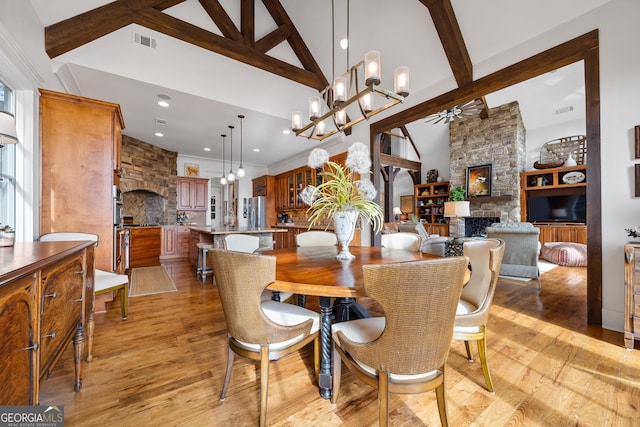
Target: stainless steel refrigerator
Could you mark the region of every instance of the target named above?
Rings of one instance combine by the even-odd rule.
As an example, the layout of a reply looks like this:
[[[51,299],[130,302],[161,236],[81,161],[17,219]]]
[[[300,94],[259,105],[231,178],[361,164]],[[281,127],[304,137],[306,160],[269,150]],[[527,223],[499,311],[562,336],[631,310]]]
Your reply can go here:
[[[266,196],[258,196],[249,198],[247,207],[248,213],[248,226],[251,228],[266,228]]]

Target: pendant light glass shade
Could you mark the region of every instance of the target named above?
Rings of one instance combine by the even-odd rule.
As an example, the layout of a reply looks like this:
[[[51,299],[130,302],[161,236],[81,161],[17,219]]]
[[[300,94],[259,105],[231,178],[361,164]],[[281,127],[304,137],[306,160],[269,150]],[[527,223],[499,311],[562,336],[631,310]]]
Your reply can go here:
[[[234,126],[230,125],[229,124],[230,134],[230,167],[229,171],[227,175],[227,180],[230,184],[231,183],[235,181],[235,176],[232,170],[233,156],[233,132]]]
[[[365,79],[365,85],[369,86],[373,84],[375,85],[379,85],[381,81],[381,59],[380,52],[376,51],[370,51],[366,53],[364,61]]]
[[[300,112],[295,110],[292,114],[292,120],[291,125],[292,131],[296,132],[302,128],[302,117]]]
[[[309,98],[309,118],[310,120],[314,120],[318,119],[321,115],[321,105],[322,99],[318,96],[313,96]]]
[[[334,106],[342,104],[346,101],[347,91],[347,85],[346,78],[341,76],[342,77],[338,77],[334,80],[333,91],[333,100]]]
[[[222,185],[226,185],[227,183],[227,179],[224,172],[225,168],[225,161],[224,163],[225,157],[225,140],[226,136],[227,135],[223,134],[221,135],[222,139],[223,143],[222,142],[223,148],[223,152],[222,161],[223,159],[222,166],[222,176],[220,179],[220,184]]]
[[[409,69],[407,66],[400,66],[395,69],[394,74],[394,92],[399,95],[405,97],[409,96],[409,88],[410,84]]]
[[[237,171],[237,177],[240,178],[244,177],[246,173],[244,168],[243,165],[243,120],[245,116],[243,115],[238,115],[238,118],[240,118],[240,164]]]

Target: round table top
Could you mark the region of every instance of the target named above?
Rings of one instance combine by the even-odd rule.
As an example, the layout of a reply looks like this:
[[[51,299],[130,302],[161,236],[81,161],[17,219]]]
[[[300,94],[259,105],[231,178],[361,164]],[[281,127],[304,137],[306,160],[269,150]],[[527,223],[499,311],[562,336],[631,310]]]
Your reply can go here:
[[[440,258],[436,255],[413,251],[383,248],[379,247],[350,247],[350,252],[357,258],[349,261],[341,261],[334,258],[338,253],[337,246],[321,247],[300,247],[262,251],[262,255],[271,255],[276,257],[276,281],[269,285],[269,289],[284,292],[291,292],[300,294],[333,297],[360,297],[364,295],[362,265],[377,264],[412,261],[427,259]]]

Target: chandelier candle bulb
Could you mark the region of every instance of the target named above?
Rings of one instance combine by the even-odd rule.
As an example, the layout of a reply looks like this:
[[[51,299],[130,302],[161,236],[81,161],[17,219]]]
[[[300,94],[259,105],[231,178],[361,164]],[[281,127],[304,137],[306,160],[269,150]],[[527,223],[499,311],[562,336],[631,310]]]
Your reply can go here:
[[[400,66],[395,69],[394,74],[394,92],[399,95],[405,97],[409,96],[409,87],[410,83],[409,68],[406,66]]]
[[[346,124],[346,113],[344,109],[342,109],[337,111],[334,118],[337,126],[342,126]]]
[[[323,120],[316,125],[316,133],[315,131],[317,137],[323,136],[325,133],[325,124]]]
[[[296,132],[302,128],[302,120],[301,113],[298,111],[294,111],[292,114],[292,122],[291,126],[293,131]]]
[[[374,97],[372,93],[368,93],[362,97],[362,108],[365,112],[366,113],[373,111],[374,107]]]
[[[334,101],[333,102],[334,106],[342,104],[346,101],[346,77],[339,77],[334,80],[333,97]]]
[[[309,98],[309,118],[310,120],[314,120],[318,119],[321,115],[321,101],[320,97],[316,96],[313,96]]]
[[[365,56],[365,84],[368,86],[375,85],[379,85],[381,81],[381,61],[380,52],[376,51],[368,51]]]

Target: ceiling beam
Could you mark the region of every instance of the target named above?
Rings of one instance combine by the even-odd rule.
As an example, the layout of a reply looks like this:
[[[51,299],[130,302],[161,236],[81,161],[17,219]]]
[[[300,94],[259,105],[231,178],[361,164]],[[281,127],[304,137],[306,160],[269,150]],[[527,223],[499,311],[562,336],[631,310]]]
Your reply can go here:
[[[132,24],[137,24],[164,34],[310,87],[321,90],[328,86],[328,81],[284,9],[278,0],[262,0],[268,11],[278,26],[276,30],[261,39],[255,49],[255,9],[254,0],[241,0],[241,31],[237,28],[218,0],[198,0],[203,8],[223,35],[219,35],[166,14],[162,10],[179,4],[186,0],[118,0],[62,21],[45,28],[45,50],[51,59],[120,29]],[[303,68],[290,64],[265,54],[269,50],[286,39],[298,58]]]
[[[477,98],[482,94],[489,94],[581,60],[589,49],[598,48],[598,31],[594,30],[590,32],[554,47],[476,80],[464,86],[457,88],[392,115],[371,124],[370,131],[373,134],[384,132],[424,118],[429,115],[447,108],[452,105],[462,104]]]
[[[465,43],[454,11],[450,0],[420,0],[422,4],[426,6],[429,11],[458,86],[462,86],[473,81],[473,66]]]

